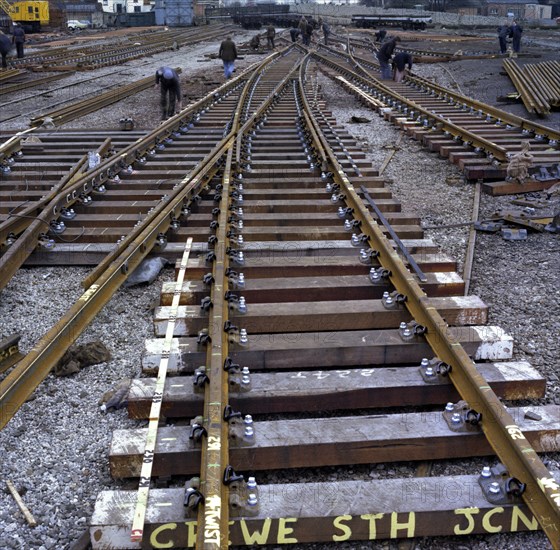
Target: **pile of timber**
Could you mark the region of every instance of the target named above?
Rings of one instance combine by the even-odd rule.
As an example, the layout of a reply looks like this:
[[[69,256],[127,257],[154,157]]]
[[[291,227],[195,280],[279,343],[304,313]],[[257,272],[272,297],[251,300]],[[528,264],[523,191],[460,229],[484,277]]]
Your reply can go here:
[[[520,95],[525,106],[528,111],[541,115],[549,114],[552,107],[560,107],[560,62],[556,61],[548,61],[535,64],[528,64],[521,67],[512,59],[504,59],[504,67],[507,73]]]

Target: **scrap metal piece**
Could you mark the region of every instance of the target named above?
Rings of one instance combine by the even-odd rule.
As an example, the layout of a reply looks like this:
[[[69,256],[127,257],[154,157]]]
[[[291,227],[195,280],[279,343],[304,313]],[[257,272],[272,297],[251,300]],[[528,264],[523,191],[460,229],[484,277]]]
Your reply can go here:
[[[485,232],[491,233],[495,233],[502,229],[503,225],[501,222],[475,222],[473,226],[475,230]]]
[[[501,231],[502,238],[505,240],[514,241],[527,240],[527,229],[522,229],[502,228]]]

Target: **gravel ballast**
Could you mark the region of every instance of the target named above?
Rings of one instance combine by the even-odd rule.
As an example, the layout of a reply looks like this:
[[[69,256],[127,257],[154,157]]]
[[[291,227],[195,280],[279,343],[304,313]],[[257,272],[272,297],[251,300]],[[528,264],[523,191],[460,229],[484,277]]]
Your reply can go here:
[[[107,456],[113,430],[145,425],[128,419],[125,410],[103,413],[99,403],[103,394],[124,380],[141,375],[140,358],[144,340],[153,334],[151,313],[163,281],[173,278],[173,269],[165,269],[152,285],[119,290],[77,342],[101,341],[111,350],[111,360],[62,379],[49,375],[0,434],[0,466],[2,490],[7,479],[13,481],[39,525],[29,528],[10,493],[0,490],[0,549],[65,550],[86,530],[97,495],[102,489],[135,488],[134,483],[113,481],[109,473]],[[560,353],[560,321],[558,317],[560,258],[560,236],[545,233],[530,233],[527,241],[509,242],[496,235],[478,233],[470,290],[490,306],[490,324],[500,326],[514,337],[514,359],[528,361],[547,378],[547,394],[542,403],[560,403],[559,361]],[[456,168],[404,135],[385,172],[395,198],[402,202],[403,210],[421,216],[423,226],[430,227],[471,221],[474,186],[464,180]],[[46,267],[20,270],[0,296],[0,334],[22,333],[20,348],[26,353],[82,293],[80,282],[90,271],[85,268]],[[399,140],[400,132],[373,112],[365,108],[322,74],[317,77],[328,108],[365,148],[374,166],[379,166]],[[161,64],[183,67],[182,83],[186,94],[198,95],[188,85],[192,78],[223,82],[220,60],[197,62],[205,53],[216,52],[217,43],[206,44],[127,63],[120,72],[105,77],[117,86],[126,74],[133,80],[153,74]],[[119,119],[126,116],[135,119],[138,128],[150,129],[159,123],[159,92],[148,90],[98,112],[67,124],[69,128],[116,128]],[[542,532],[418,541],[415,548],[467,548],[472,550],[545,548],[549,546]],[[434,240],[443,251],[459,260],[459,274],[463,268],[469,227],[426,230],[426,237]],[[391,471],[401,474],[401,464],[366,467],[324,469],[324,481],[360,476],[370,480]],[[303,549],[342,548],[346,549],[397,548],[396,542],[297,545]],[[475,473],[470,461],[453,461],[435,465],[436,474]],[[494,198],[483,195],[479,219],[484,219],[500,208],[509,205],[510,197]],[[432,70],[442,81],[448,73],[437,66],[423,66],[423,74],[428,77]],[[557,453],[547,455],[551,472],[560,473],[560,458]],[[4,129],[23,129],[28,118],[21,116]],[[349,124],[352,115],[369,118],[369,124]],[[241,69],[260,58],[249,55],[236,65]],[[236,40],[248,39],[253,33],[240,33]],[[457,64],[445,67],[451,72]]]

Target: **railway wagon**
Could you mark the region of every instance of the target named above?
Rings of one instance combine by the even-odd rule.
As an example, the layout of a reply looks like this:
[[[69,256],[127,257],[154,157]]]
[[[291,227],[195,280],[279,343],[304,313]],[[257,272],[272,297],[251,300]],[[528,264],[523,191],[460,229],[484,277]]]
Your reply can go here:
[[[0,1],[0,5],[4,11],[6,11],[14,23],[21,24],[27,32],[39,32],[42,26],[49,25],[49,2],[45,0],[35,0],[33,1],[22,1],[10,3]]]
[[[354,15],[352,18],[352,23],[359,28],[368,28],[384,26],[401,27],[404,29],[423,30],[430,24],[432,23],[432,18],[429,16],[396,16],[385,15],[381,16],[375,15]]]

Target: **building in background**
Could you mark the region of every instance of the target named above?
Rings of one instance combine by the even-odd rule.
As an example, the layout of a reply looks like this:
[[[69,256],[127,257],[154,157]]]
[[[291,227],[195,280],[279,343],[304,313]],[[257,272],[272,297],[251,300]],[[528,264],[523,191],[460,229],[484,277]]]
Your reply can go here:
[[[529,2],[526,0],[488,0],[484,11],[484,15],[503,17],[508,17],[522,20],[529,19],[550,19],[552,16],[552,6],[541,4],[537,2]]]
[[[155,21],[156,25],[165,25],[171,27],[176,27],[189,26],[193,25],[193,0],[155,0]]]
[[[103,12],[118,13],[140,13],[153,11],[155,4],[155,0],[96,0],[101,4]]]

